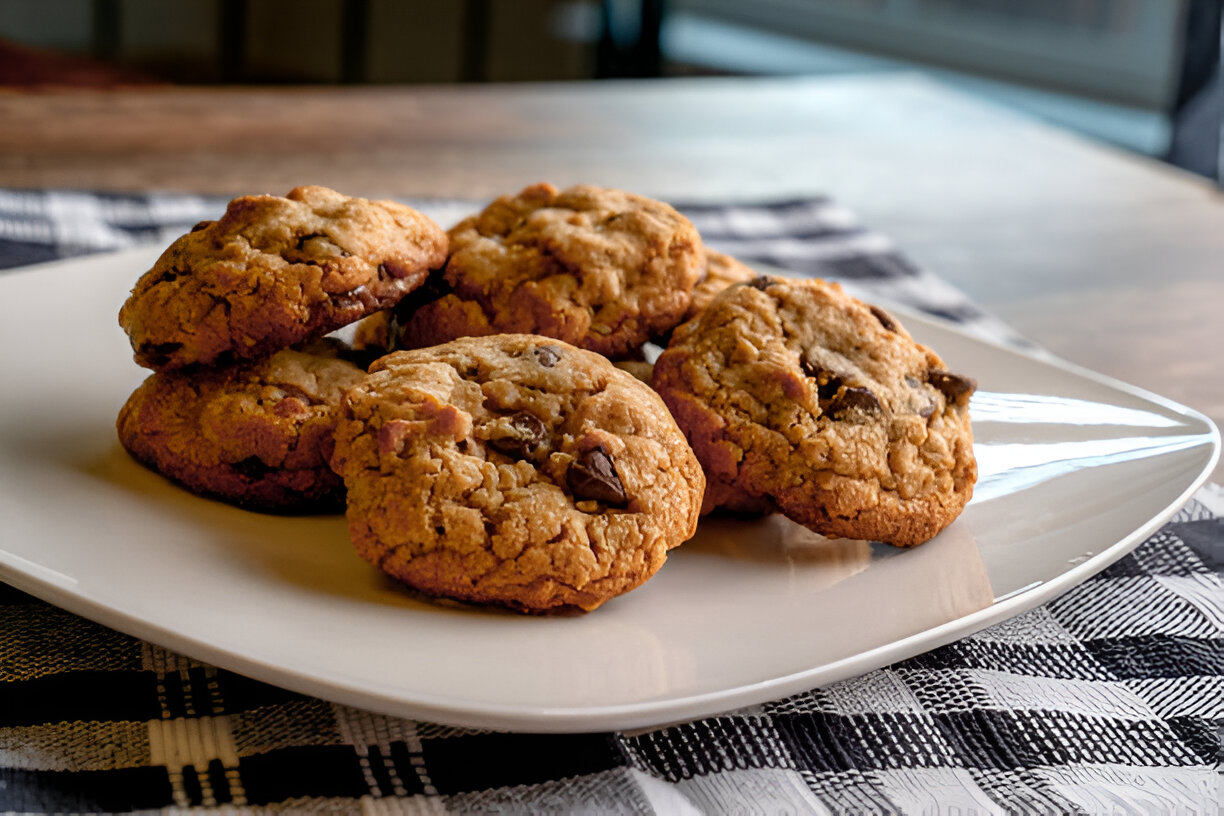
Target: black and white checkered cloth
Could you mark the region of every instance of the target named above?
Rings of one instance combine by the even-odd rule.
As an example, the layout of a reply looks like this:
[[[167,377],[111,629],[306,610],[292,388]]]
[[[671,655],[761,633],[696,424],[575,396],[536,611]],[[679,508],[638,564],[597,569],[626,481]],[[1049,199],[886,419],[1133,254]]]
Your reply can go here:
[[[1224,723],[1224,595],[1218,570],[1224,562],[1224,489],[1208,485],[1146,543],[1090,580],[1043,607],[931,652],[849,681],[705,720],[632,733],[533,735],[468,730],[380,715],[282,690],[130,638],[0,585],[0,810],[27,813],[222,808],[227,812],[465,813],[469,812],[961,814],[1215,814],[1220,802],[1221,727]],[[885,237],[863,228],[829,199],[685,208],[710,245],[750,262],[846,281],[860,289],[955,320],[977,333],[1014,340],[1015,336],[944,283],[905,260]],[[153,242],[166,243],[197,221],[218,216],[223,200],[189,196],[0,191],[0,268]],[[471,202],[413,201],[445,225],[473,209]]]

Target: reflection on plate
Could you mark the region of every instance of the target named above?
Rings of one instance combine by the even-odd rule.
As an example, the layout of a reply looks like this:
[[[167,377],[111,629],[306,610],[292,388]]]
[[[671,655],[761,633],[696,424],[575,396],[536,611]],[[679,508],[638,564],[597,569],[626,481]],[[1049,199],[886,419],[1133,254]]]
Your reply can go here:
[[[753,521],[709,520],[648,584],[585,616],[543,618],[429,604],[397,588],[352,553],[340,517],[288,518],[257,515],[189,495],[132,462],[116,443],[112,424],[119,407],[141,378],[114,317],[129,287],[157,253],[142,251],[64,263],[0,277],[0,358],[8,385],[0,397],[0,579],[80,614],[218,665],[300,691],[389,713],[456,724],[540,731],[578,731],[636,727],[696,717],[774,698],[876,668],[955,639],[1042,602],[1101,569],[1150,534],[1206,478],[1219,452],[1219,434],[1203,416],[1160,398],[1057,363],[1026,357],[897,309],[912,332],[982,384],[972,406],[982,481],[963,517],[930,543],[912,550],[821,538],[780,518]],[[53,332],[32,304],[69,291]]]

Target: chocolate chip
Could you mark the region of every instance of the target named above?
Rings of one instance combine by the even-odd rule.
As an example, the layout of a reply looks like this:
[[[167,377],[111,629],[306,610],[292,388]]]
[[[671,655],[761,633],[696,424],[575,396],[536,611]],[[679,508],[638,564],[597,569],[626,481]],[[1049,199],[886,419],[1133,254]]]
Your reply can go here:
[[[595,448],[583,454],[569,465],[566,475],[567,485],[575,498],[596,500],[612,506],[624,506],[628,501],[624,488],[617,474],[611,457],[601,448]]]
[[[876,395],[867,388],[848,386],[841,389],[832,399],[825,412],[835,418],[839,418],[851,412],[876,413],[881,410],[881,405]]]
[[[744,284],[748,286],[763,291],[773,284],[774,282],[769,276],[759,275]]]
[[[886,312],[874,304],[868,307],[872,313],[886,330],[892,332],[896,333],[898,328],[894,319]]]
[[[954,402],[962,395],[973,393],[977,387],[977,383],[973,378],[944,371],[933,370],[928,373],[928,383],[944,394],[948,402]]]
[[[540,419],[528,412],[519,412],[510,418],[510,435],[489,439],[488,444],[495,449],[507,455],[526,460],[543,445],[548,436],[548,430]]]
[[[560,350],[555,347],[546,345],[538,347],[535,351],[536,356],[539,363],[546,368],[550,368],[554,367],[561,357]]]
[[[190,232],[194,233],[203,230],[210,226],[216,222],[210,220],[200,221],[191,228]]]

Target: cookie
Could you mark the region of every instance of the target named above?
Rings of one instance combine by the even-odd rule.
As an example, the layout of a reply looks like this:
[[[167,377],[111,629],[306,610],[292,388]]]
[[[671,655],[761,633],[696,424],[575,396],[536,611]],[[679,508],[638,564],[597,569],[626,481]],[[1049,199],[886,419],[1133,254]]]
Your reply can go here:
[[[667,204],[621,191],[583,185],[560,191],[548,184],[536,184],[513,196],[504,196],[450,230],[451,254],[435,285],[437,297],[403,316],[406,346],[423,347],[463,337],[505,333],[531,333],[550,336],[613,358],[626,355],[653,336],[660,336],[683,319],[704,262],[699,234],[690,221]]]
[[[900,323],[884,311],[847,296],[837,284],[765,277],[727,289],[695,320],[681,326],[655,365],[652,382],[689,438],[711,481],[712,504],[765,499],[792,519],[824,535],[883,541],[909,547],[930,539],[957,516],[971,497],[976,472],[968,407],[975,381],[950,372],[936,353],[914,341]]]
[[[704,487],[702,469],[658,394],[602,357],[554,339],[531,335],[495,335],[461,339],[432,348],[397,352],[382,358],[344,398],[332,465],[346,480],[350,536],[360,555],[390,575],[428,595],[503,606],[529,613],[570,608],[589,610],[643,583],[663,565],[668,551],[694,534]]]
[[[336,511],[342,507],[343,485],[328,465],[340,396],[365,375],[363,369],[340,357],[338,345],[318,340],[303,350],[283,350],[265,360],[219,368],[152,373],[122,407],[116,424],[121,444],[138,460],[195,492],[251,509],[280,512]]]
[[[430,269],[443,265],[447,251],[447,235],[426,216],[399,203],[352,198],[323,187],[298,187],[283,198],[269,195],[247,196],[232,200],[220,220],[202,223],[173,243],[138,282],[120,311],[119,322],[129,336],[137,363],[156,370],[171,370],[194,364],[208,365],[266,357],[276,351],[322,335],[392,305],[425,280]]]
[[[685,321],[693,319],[708,307],[715,297],[731,285],[749,282],[758,277],[758,272],[730,255],[705,248],[705,273],[694,287],[691,304],[684,317]]]

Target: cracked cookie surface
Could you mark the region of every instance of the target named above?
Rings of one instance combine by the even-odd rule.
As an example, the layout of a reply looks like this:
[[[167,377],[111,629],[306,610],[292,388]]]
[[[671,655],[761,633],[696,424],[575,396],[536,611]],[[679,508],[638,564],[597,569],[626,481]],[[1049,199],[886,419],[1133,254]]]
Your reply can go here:
[[[338,345],[318,340],[301,350],[282,350],[266,360],[211,369],[196,369],[189,373],[159,372],[151,374],[122,407],[116,425],[121,444],[137,459],[190,490],[251,509],[281,512],[337,511],[342,506],[343,484],[328,465],[341,393],[364,377],[364,370],[339,356]]]
[[[392,353],[375,363],[366,379],[345,396],[331,464],[347,483],[349,533],[360,555],[384,571],[425,594],[537,612],[561,608],[590,609],[643,583],[663,565],[668,551],[693,535],[705,483],[700,465],[657,393],[598,355],[549,338],[529,334],[466,338],[432,348]]]
[[[298,187],[284,197],[265,195],[244,196],[231,201],[220,220],[200,224],[172,244],[138,282],[120,312],[119,323],[128,333],[138,364],[157,370],[257,359],[333,330],[394,304],[424,281],[430,269],[443,265],[447,251],[446,233],[422,213],[397,203],[348,197],[326,187]]]
[[[652,382],[687,435],[711,483],[707,507],[764,500],[818,533],[911,546],[927,540],[956,518],[971,496],[976,473],[968,405],[975,381],[949,372],[936,353],[914,341],[895,318],[844,293],[839,286],[821,281],[766,277],[727,289],[695,320],[681,326],[655,365]]]
[[[684,315],[704,262],[698,230],[684,216],[665,203],[617,190],[583,185],[560,191],[548,184],[536,184],[513,196],[503,196],[450,230],[451,253],[444,271],[432,283],[437,297],[404,317],[405,344],[411,348],[432,345],[461,337],[520,332],[550,336],[611,357],[623,356],[673,327]]]

